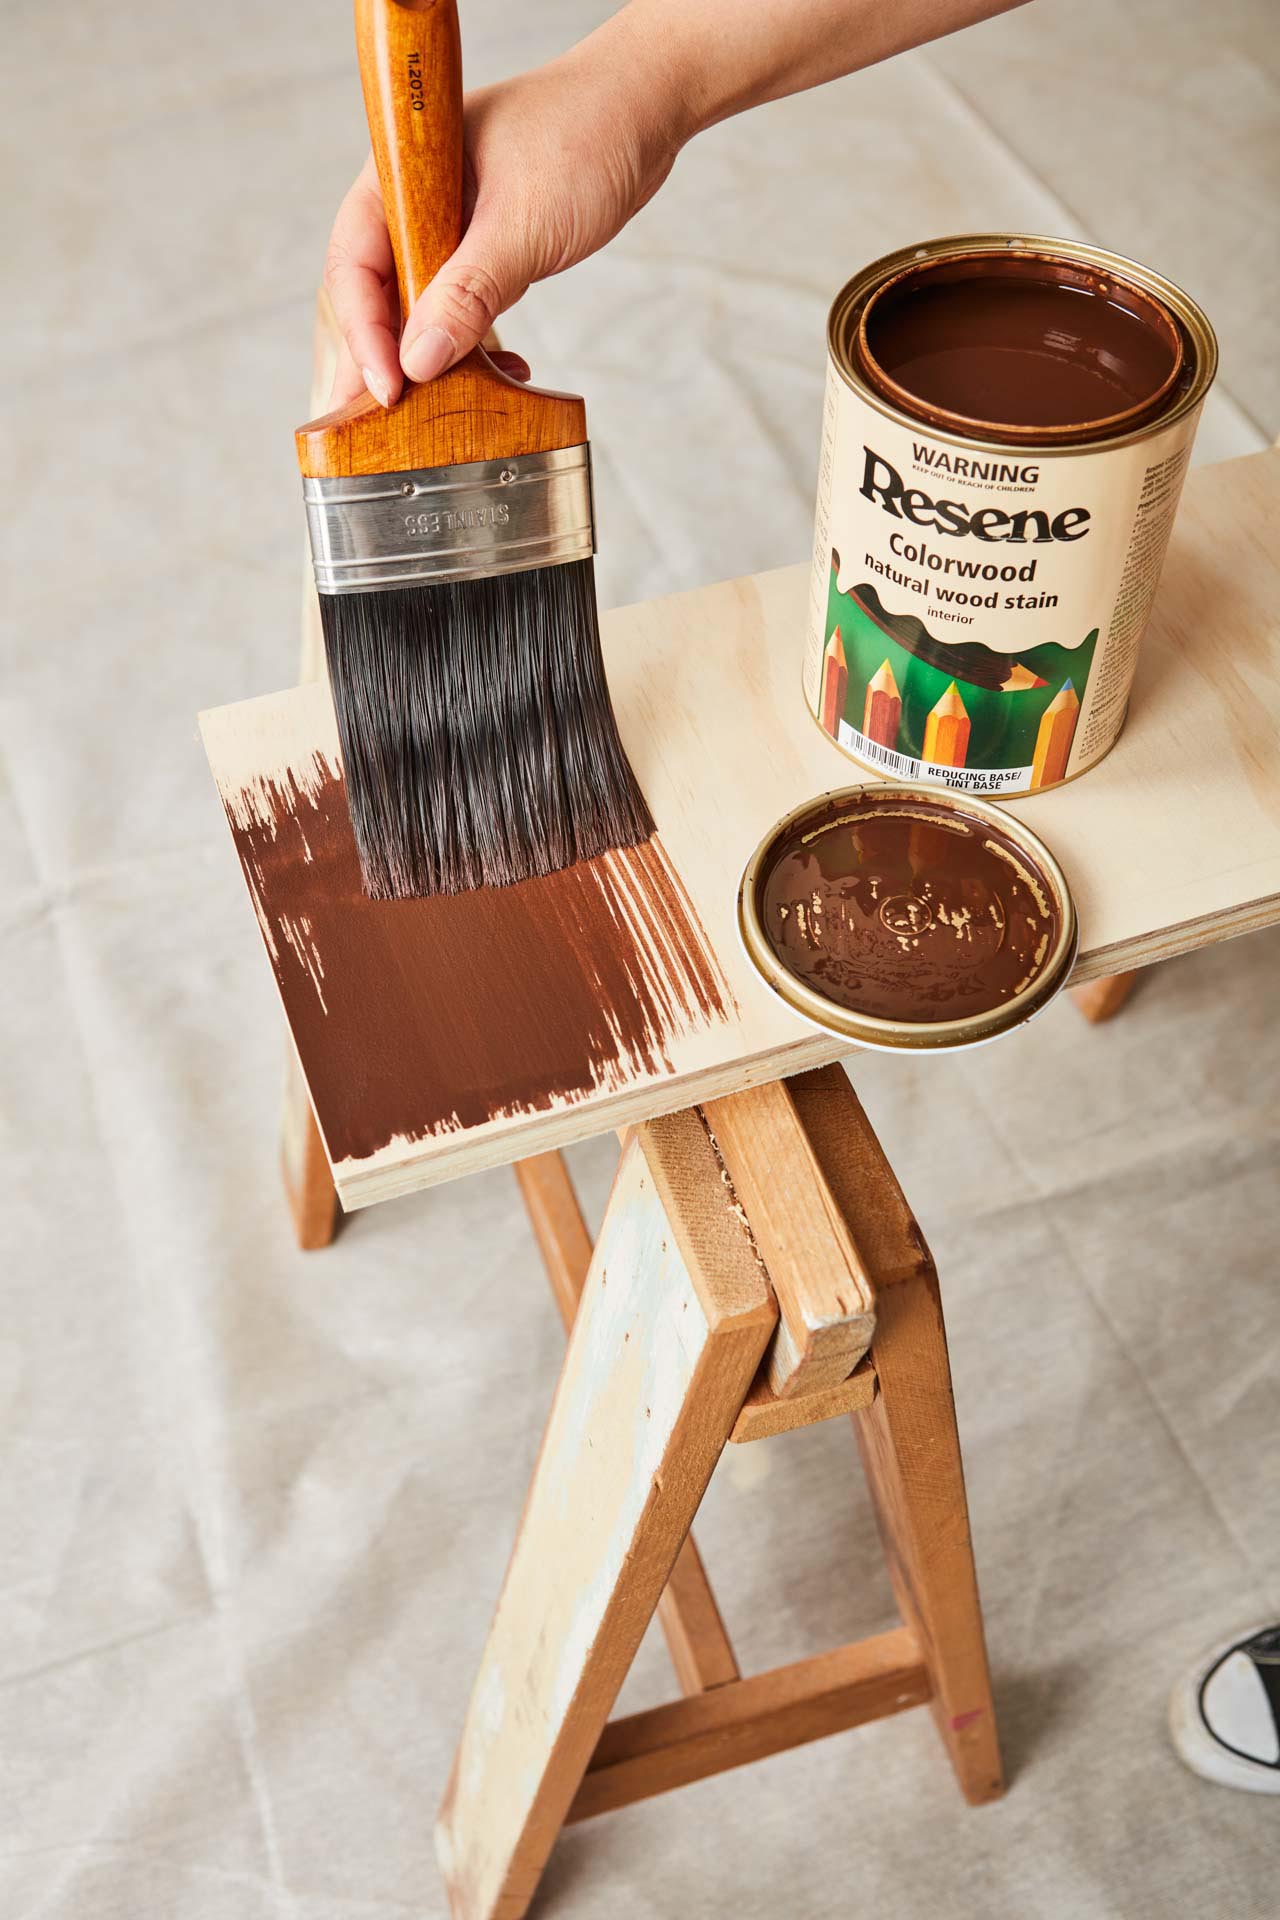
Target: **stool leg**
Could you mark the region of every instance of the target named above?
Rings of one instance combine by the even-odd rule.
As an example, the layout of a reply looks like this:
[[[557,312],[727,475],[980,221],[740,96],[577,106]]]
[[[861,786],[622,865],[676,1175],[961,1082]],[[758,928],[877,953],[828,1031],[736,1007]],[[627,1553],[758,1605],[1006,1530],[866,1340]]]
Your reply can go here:
[[[1097,1024],[1113,1018],[1126,1003],[1138,979],[1138,969],[1104,977],[1072,990],[1072,997],[1079,1013],[1091,1023]]]
[[[887,1289],[878,1297],[876,1333],[872,1351],[880,1389],[871,1407],[852,1416],[902,1617],[918,1638],[934,1688],[930,1707],[967,1801],[975,1805],[1000,1796],[1003,1782],[937,1275],[928,1270]]]
[[[875,1286],[876,1328],[870,1354],[879,1386],[874,1402],[852,1416],[877,1513],[890,1572],[902,1617],[919,1644],[933,1685],[932,1711],[966,1797],[975,1804],[1000,1794],[1002,1778],[938,1282],[932,1257],[886,1155],[841,1068],[809,1072],[788,1083],[806,1134]]]
[[[517,1162],[514,1169],[566,1334],[571,1330],[592,1261],[592,1244],[564,1157],[552,1150]],[[739,1669],[692,1533],[684,1542],[659,1606],[659,1618],[679,1682],[687,1694],[697,1693],[739,1679]]]
[[[317,1250],[330,1244],[336,1232],[339,1211],[338,1198],[304,1078],[291,1046],[288,1055],[281,1127],[281,1169],[298,1247],[304,1251]]]
[[[698,1115],[688,1112],[641,1127],[627,1143],[584,1288],[502,1593],[481,1662],[437,1828],[437,1848],[455,1920],[517,1920],[525,1913],[629,1666],[655,1610],[778,1316],[745,1229],[723,1201],[713,1150]]]

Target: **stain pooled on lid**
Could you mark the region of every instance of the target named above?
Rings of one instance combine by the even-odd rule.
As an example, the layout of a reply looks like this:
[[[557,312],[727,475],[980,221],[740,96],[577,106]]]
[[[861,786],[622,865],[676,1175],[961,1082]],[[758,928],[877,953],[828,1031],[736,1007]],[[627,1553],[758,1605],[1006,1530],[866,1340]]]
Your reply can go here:
[[[864,794],[857,805],[840,796],[818,806],[773,850],[760,884],[760,916],[766,937],[782,966],[835,1004],[872,1017],[910,1023],[956,1019],[983,1013],[1018,996],[1037,978],[1059,935],[1059,908],[1019,847],[995,826],[923,797],[899,798],[887,787],[882,796]]]

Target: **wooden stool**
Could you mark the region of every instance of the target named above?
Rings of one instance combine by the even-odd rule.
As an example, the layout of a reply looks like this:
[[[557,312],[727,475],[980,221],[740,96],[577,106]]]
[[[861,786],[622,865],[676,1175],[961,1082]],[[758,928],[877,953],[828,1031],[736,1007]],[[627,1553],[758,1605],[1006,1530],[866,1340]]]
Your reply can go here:
[[[831,1066],[646,1123],[628,1133],[595,1251],[559,1152],[523,1160],[515,1170],[570,1340],[512,1557],[482,1660],[436,1834],[454,1920],[514,1920],[528,1908],[560,1826],[927,1701],[966,1798],[975,1805],[1001,1794],[1002,1779],[937,1277],[920,1229],[843,1069]],[[852,1414],[903,1624],[889,1632],[743,1679],[690,1528],[724,1444],[765,1438],[841,1414]],[[609,1712],[656,1609],[684,1698],[610,1722]],[[324,1167],[318,1136],[294,1196],[305,1221],[320,1218]]]

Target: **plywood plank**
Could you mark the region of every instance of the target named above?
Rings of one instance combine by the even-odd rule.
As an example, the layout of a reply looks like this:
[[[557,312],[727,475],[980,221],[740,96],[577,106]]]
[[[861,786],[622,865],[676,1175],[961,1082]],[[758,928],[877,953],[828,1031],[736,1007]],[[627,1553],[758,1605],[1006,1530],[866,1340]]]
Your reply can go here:
[[[743,1230],[727,1201],[708,1207],[707,1142],[695,1115],[685,1114],[643,1130],[625,1148],[574,1326],[516,1542],[468,1711],[437,1831],[438,1850],[455,1920],[491,1920],[523,1914],[676,1558],[775,1322],[776,1312]],[[695,1212],[688,1231],[672,1231],[686,1200]],[[646,1135],[660,1134],[653,1159],[645,1158]]]
[[[248,877],[345,1206],[357,1206],[832,1060],[848,1048],[808,1027],[758,981],[740,954],[735,919],[736,879],[760,836],[782,812],[808,795],[858,779],[857,771],[812,722],[797,690],[807,577],[801,566],[619,611],[604,617],[606,654],[623,736],[660,828],[662,871],[677,875],[683,894],[676,937],[667,940],[644,905],[655,875],[624,858],[592,881],[628,955],[624,969],[643,1012],[641,1043],[613,1044],[609,1022],[635,1011],[595,995],[607,1018],[589,1070],[540,1060],[534,1078],[476,1086],[427,1050],[419,1064],[419,1109],[388,1106],[358,1152],[336,1148],[349,1113],[349,1073],[331,1071],[339,1055],[375,1077],[413,1037],[395,1008],[397,982],[418,1006],[490,986],[506,969],[516,993],[579,966],[573,913],[535,915],[507,902],[485,937],[511,950],[499,956],[440,939],[441,916],[423,916],[420,934],[379,966],[376,915],[404,912],[348,902],[356,945],[365,947],[362,991],[342,993],[351,956],[311,950],[299,919],[334,917],[333,871],[296,848],[287,874],[242,845]],[[1280,919],[1280,541],[1280,454],[1270,452],[1200,470],[1190,477],[1151,627],[1145,639],[1128,727],[1108,761],[1068,787],[1013,804],[1058,852],[1077,897],[1083,934],[1076,983],[1155,961]],[[282,859],[328,807],[340,834],[344,813],[335,725],[326,689],[319,684],[204,715],[202,726],[216,781],[233,818],[261,808],[259,830]],[[550,984],[523,1003],[521,1032],[535,1033],[557,996]],[[335,970],[323,1020],[313,1018],[325,961]]]

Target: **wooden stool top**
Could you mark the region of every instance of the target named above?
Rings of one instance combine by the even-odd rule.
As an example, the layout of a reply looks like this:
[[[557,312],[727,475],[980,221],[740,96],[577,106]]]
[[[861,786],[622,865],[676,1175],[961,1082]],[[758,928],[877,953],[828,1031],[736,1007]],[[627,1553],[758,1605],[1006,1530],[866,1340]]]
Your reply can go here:
[[[328,688],[319,683],[203,714],[201,728],[344,1205],[352,1208],[831,1061],[848,1048],[795,1017],[755,976],[739,949],[734,902],[741,868],[768,825],[804,797],[863,777],[808,716],[798,685],[808,570],[799,566],[617,611],[603,620],[606,657],[624,739],[659,826],[659,843],[516,889],[447,901],[371,904],[360,893]],[[1164,958],[1280,919],[1280,559],[1267,529],[1280,522],[1280,453],[1270,451],[1191,475],[1138,672],[1129,723],[1114,754],[1082,781],[1013,805],[1054,848],[1074,890],[1083,931],[1077,982]]]

